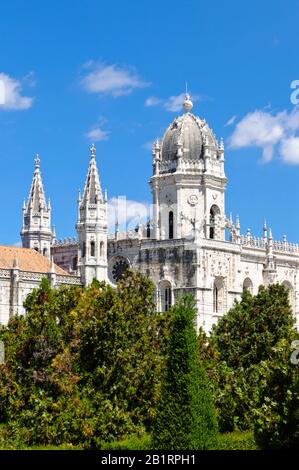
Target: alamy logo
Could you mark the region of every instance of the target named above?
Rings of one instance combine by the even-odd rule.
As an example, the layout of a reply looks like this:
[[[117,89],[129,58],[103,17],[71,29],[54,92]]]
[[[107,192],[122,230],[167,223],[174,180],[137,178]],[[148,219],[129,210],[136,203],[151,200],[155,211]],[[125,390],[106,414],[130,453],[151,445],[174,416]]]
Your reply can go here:
[[[291,94],[290,99],[292,104],[297,105],[299,104],[299,80],[293,80],[291,83],[290,87],[294,90]]]
[[[4,105],[5,103],[5,85],[3,80],[1,78],[0,81],[0,105]]]

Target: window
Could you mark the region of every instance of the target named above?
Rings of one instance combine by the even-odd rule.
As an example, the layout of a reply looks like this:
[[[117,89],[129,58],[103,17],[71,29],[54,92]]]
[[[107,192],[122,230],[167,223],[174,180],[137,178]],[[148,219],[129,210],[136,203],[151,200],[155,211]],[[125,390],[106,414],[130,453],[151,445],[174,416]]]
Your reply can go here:
[[[217,234],[216,231],[218,223],[217,222],[217,218],[219,217],[220,213],[218,206],[214,205],[213,205],[210,210],[209,237],[211,239],[215,239]]]
[[[216,278],[214,282],[213,291],[213,312],[218,314],[222,314],[224,309],[224,283],[222,278]]]
[[[148,222],[147,225],[147,238],[150,238],[151,233],[150,232],[150,222]]]
[[[90,256],[93,257],[95,256],[95,243],[96,242],[92,241],[90,243]]]
[[[243,283],[243,293],[245,290],[248,291],[251,295],[253,292],[253,286],[252,282],[250,278],[246,278]]]
[[[173,239],[173,213],[171,210],[169,213],[169,239]]]
[[[210,239],[214,239],[215,237],[215,216],[211,207],[210,214],[210,233],[209,237]]]
[[[78,260],[77,256],[73,258],[72,263],[72,270],[75,271],[77,270],[77,264]]]
[[[216,285],[214,285],[213,294],[213,311],[216,313],[218,313],[219,304],[218,301],[218,289]]]
[[[172,305],[172,291],[170,282],[164,280],[160,287],[161,303],[161,311],[164,312],[168,311]]]
[[[104,244],[103,240],[100,244],[100,257],[103,257],[104,255]]]
[[[82,247],[82,257],[85,258],[86,254],[86,244],[87,243],[83,242]]]
[[[47,248],[44,248],[43,251],[43,256],[47,256]]]

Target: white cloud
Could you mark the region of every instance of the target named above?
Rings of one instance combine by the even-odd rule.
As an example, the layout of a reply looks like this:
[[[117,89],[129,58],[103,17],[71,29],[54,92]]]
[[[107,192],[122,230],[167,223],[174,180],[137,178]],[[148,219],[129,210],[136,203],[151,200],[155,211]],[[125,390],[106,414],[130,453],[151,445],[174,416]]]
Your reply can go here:
[[[24,110],[28,109],[32,106],[33,102],[33,97],[22,96],[22,81],[17,80],[4,73],[0,73],[0,109],[9,110]]]
[[[230,125],[234,124],[235,121],[237,117],[236,115],[233,115],[226,123],[224,126],[225,127],[232,126]]]
[[[118,221],[120,231],[127,230],[134,230],[137,224],[145,223],[148,219],[150,214],[150,204],[146,202],[140,202],[128,199],[124,196],[117,197],[119,198],[113,197],[108,202],[108,218],[109,232],[114,231],[116,221]]]
[[[294,137],[287,138],[282,140],[280,148],[280,154],[284,162],[288,164],[299,164],[299,137],[298,137],[292,136]]]
[[[162,100],[156,97],[152,96],[152,97],[147,98],[145,102],[145,106],[148,107],[156,106],[162,103]]]
[[[89,70],[85,77],[81,80],[81,84],[85,90],[91,93],[102,94],[107,94],[116,97],[130,94],[134,89],[148,87],[149,83],[144,82],[137,74],[136,72],[128,68],[120,67],[115,64],[110,65],[106,65],[99,63],[91,62],[85,65],[85,69]]]
[[[273,157],[274,150],[277,149],[279,155],[286,163],[299,164],[299,159],[296,158],[297,152],[298,138],[295,133],[299,130],[299,109],[295,108],[289,113],[286,111],[280,112],[275,115],[261,110],[257,110],[246,115],[236,126],[234,131],[229,140],[230,147],[236,149],[238,148],[253,147],[261,148],[264,162],[270,161]]]
[[[99,127],[95,127],[85,134],[85,135],[90,141],[95,142],[101,141],[108,140],[110,132],[111,131],[105,131],[103,130]]]

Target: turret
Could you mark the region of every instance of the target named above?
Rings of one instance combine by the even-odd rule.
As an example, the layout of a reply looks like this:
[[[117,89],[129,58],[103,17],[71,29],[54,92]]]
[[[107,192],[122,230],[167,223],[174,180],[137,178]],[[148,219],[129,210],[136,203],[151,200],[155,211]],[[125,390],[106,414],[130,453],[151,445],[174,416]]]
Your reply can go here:
[[[51,228],[51,208],[50,199],[47,206],[40,169],[40,159],[38,155],[36,155],[34,173],[27,203],[24,199],[22,213],[23,211],[23,223],[21,232],[22,244],[23,248],[31,248],[50,258],[51,254],[51,247],[53,239],[53,234]]]
[[[107,242],[108,234],[107,211],[107,195],[103,195],[100,184],[99,176],[95,157],[96,149],[93,144],[90,149],[91,154],[83,195],[78,194],[78,221],[76,227],[79,241],[78,265],[80,272],[83,285],[89,285],[94,278],[100,281],[105,281],[107,278]]]

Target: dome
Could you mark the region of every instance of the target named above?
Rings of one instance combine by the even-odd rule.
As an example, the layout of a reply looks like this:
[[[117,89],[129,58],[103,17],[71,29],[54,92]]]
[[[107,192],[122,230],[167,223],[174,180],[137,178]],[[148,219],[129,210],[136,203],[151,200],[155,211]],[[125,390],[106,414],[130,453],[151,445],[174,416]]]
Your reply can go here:
[[[211,156],[217,157],[218,144],[216,138],[206,122],[188,111],[182,115],[177,117],[171,124],[166,131],[163,137],[161,145],[161,164],[168,162],[173,164],[177,161],[179,156],[185,161],[194,162],[203,159],[203,147],[209,147]]]

